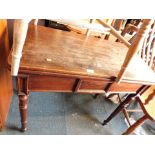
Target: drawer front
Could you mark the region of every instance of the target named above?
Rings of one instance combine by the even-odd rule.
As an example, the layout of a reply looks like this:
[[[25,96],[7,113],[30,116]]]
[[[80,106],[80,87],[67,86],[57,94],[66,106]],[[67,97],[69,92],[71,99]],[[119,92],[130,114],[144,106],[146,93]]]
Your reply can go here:
[[[79,86],[77,90],[77,92],[90,93],[104,93],[105,91],[104,90],[107,85],[109,81],[104,80],[106,81],[100,80],[81,80]]]
[[[54,76],[48,76],[36,75],[34,76],[30,76],[28,80],[28,89],[32,91],[46,91],[63,92],[72,92],[74,88],[75,82],[76,80],[73,78],[60,77]]]
[[[127,92],[131,92],[135,93],[142,85],[138,84],[134,84],[123,82],[119,84],[118,84],[114,82],[114,83],[111,84],[108,90],[108,92],[125,92],[123,93]]]

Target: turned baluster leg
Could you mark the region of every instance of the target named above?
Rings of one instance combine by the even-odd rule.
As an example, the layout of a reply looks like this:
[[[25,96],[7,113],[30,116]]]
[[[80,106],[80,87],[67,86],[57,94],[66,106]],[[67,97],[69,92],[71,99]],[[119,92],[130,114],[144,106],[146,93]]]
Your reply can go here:
[[[17,90],[19,101],[19,108],[21,120],[21,131],[23,131],[23,132],[27,130],[27,113],[28,97],[28,93],[29,95],[28,88],[28,77],[24,76],[18,76],[17,79]]]
[[[23,132],[27,130],[27,106],[28,96],[24,94],[22,95],[18,95],[19,99],[19,108],[21,119],[21,131],[23,131]]]
[[[135,95],[132,94],[128,96],[123,102],[119,104],[117,108],[113,111],[109,117],[105,120],[104,121],[102,124],[102,125],[106,125],[110,120],[111,122],[111,118],[112,120],[120,111],[124,109],[125,105],[128,104],[134,99]]]

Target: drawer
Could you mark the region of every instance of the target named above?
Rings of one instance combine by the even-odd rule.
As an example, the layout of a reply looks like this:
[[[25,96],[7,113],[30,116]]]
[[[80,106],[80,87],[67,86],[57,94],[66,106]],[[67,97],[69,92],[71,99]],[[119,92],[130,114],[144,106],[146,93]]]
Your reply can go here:
[[[125,92],[123,93],[127,92],[131,92],[135,93],[142,85],[138,84],[132,84],[134,83],[130,84],[132,83],[120,82],[122,83],[118,84],[115,82],[111,84],[107,91],[110,92],[117,92],[115,93],[120,92]]]
[[[75,82],[76,81],[75,78],[70,78],[54,76],[37,75],[33,75],[35,76],[30,76],[28,80],[28,89],[32,91],[45,91],[62,92],[72,92],[74,88]]]
[[[106,81],[100,80],[80,80],[79,82],[78,89],[76,90],[77,92],[90,93],[102,93],[106,92],[104,90],[108,83],[110,82],[107,80],[108,81],[104,80]]]

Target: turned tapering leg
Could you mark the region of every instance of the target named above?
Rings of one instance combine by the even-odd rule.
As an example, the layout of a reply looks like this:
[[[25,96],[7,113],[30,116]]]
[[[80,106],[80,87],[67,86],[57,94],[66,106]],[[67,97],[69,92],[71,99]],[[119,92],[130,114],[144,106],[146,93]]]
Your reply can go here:
[[[18,76],[17,79],[17,90],[19,102],[19,108],[21,120],[21,131],[24,131],[22,132],[26,131],[27,127],[26,128],[27,122],[27,113],[28,97],[28,93],[29,95],[28,88],[28,77],[24,76]]]
[[[113,111],[109,117],[105,120],[104,121],[102,124],[104,126],[105,125],[115,117],[124,107],[125,106],[121,103],[122,104],[118,104],[120,105]]]
[[[111,122],[111,118],[112,119],[122,110],[123,110],[126,104],[130,104],[128,103],[131,102],[133,99],[134,96],[136,96],[132,94],[128,96],[123,102],[119,104],[117,108],[113,111],[109,117],[105,120],[104,121],[102,124],[102,125],[106,125],[110,120]]]
[[[18,95],[19,99],[19,108],[21,119],[21,131],[23,131],[23,132],[27,130],[27,107],[28,95],[22,94],[24,95]]]

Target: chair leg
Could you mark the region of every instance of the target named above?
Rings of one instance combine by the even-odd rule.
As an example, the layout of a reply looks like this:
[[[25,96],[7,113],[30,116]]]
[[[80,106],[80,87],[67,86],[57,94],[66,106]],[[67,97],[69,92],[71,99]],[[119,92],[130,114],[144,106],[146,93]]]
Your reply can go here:
[[[123,113],[129,125],[130,126],[131,126],[130,119],[129,120],[129,115],[126,109],[124,107],[123,112]]]
[[[121,103],[111,114],[106,120],[104,120],[103,124],[102,122],[103,127],[105,125],[110,121],[112,120],[110,119],[113,119],[124,107],[125,106]]]
[[[103,39],[108,40],[110,36],[110,35],[111,34],[106,34],[105,38]]]
[[[131,100],[132,100],[132,96],[133,97],[136,95],[130,94],[123,102],[119,104],[117,108],[113,111],[109,117],[105,120],[104,121],[102,124],[103,126],[106,125],[110,120],[111,122],[111,119],[115,117],[124,107],[127,103],[128,105]]]
[[[147,118],[148,118],[147,115],[145,115],[142,117],[131,126],[121,135],[127,135],[132,133],[138,126],[142,125]]]

